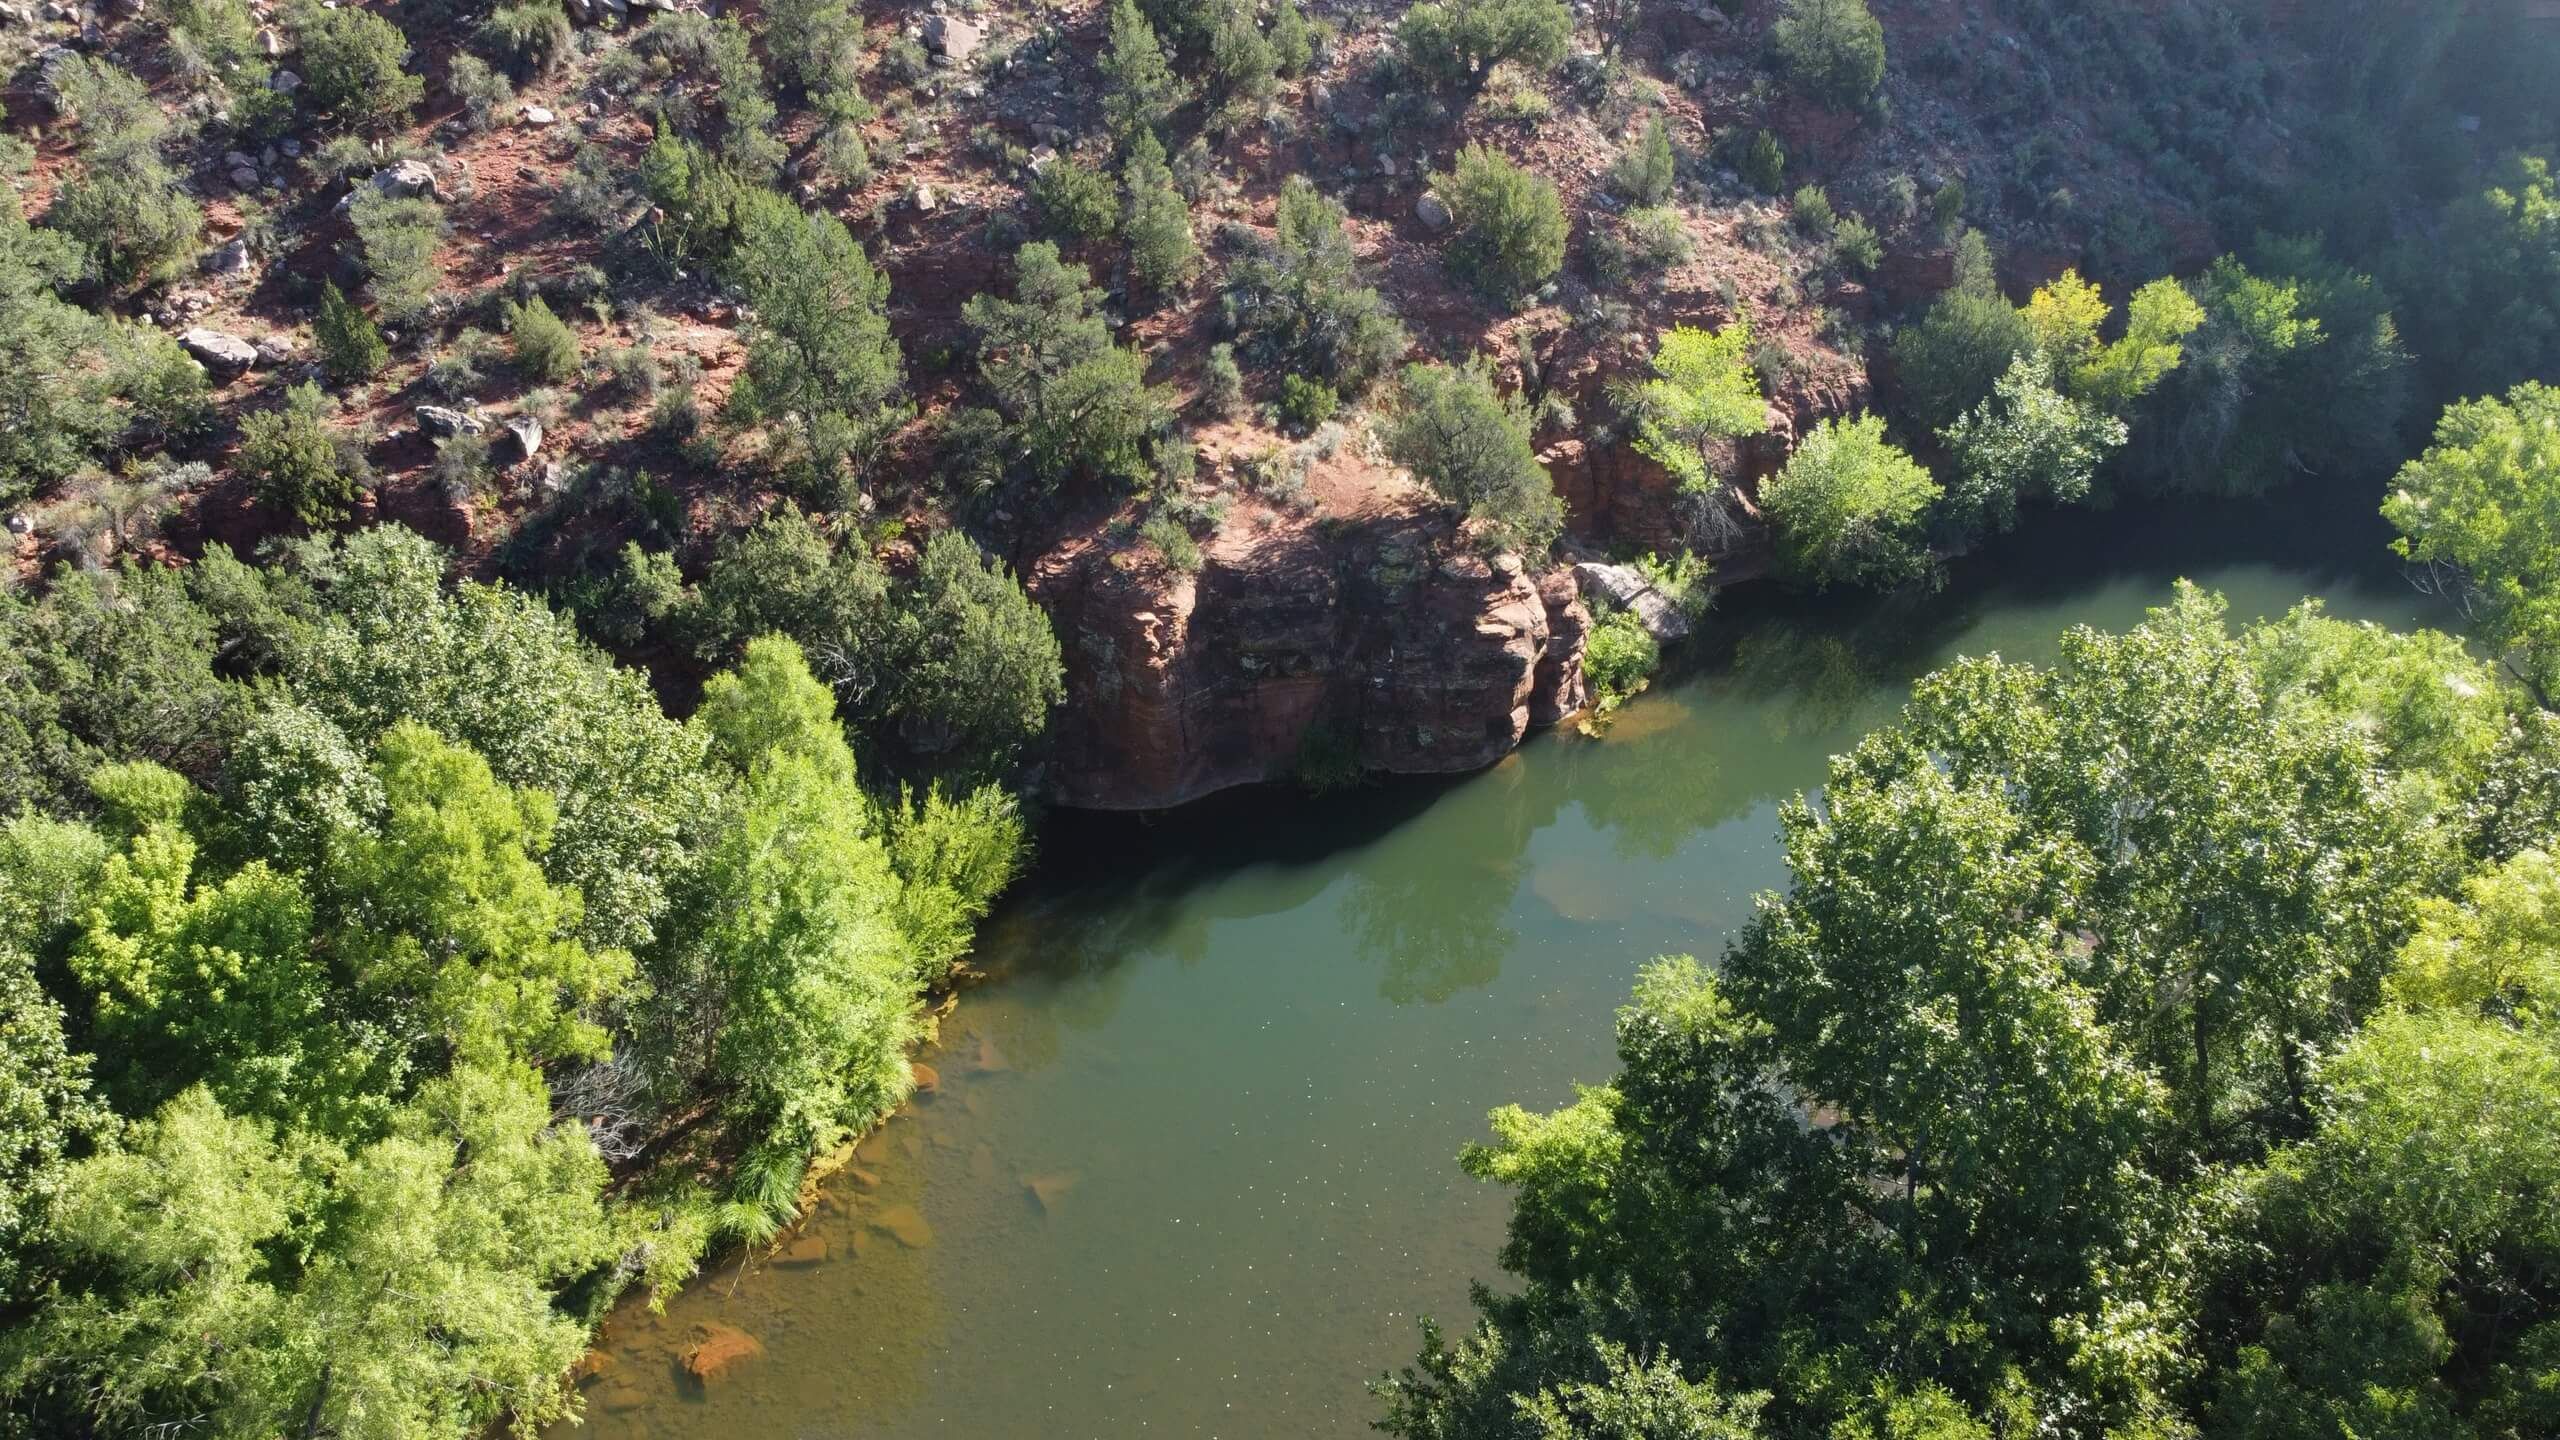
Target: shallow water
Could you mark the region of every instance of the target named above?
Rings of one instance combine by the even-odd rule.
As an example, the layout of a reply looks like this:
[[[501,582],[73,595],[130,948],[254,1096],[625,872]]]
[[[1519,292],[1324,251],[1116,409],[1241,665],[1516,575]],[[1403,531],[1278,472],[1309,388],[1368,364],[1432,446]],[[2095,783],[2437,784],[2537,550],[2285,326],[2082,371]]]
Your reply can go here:
[[[1458,783],[1387,785],[1331,799],[1231,796],[1158,821],[1074,816],[1048,828],[1041,869],[989,927],[979,957],[998,982],[968,993],[927,1057],[940,1085],[863,1145],[856,1170],[833,1183],[798,1264],[766,1257],[704,1277],[656,1318],[630,1309],[608,1331],[609,1370],[590,1385],[587,1434],[600,1437],[1352,1436],[1376,1414],[1363,1382],[1412,1356],[1419,1314],[1466,1324],[1468,1281],[1494,1278],[1506,1200],[1459,1174],[1453,1157],[1502,1102],[1548,1107],[1611,1075],[1610,1017],[1651,956],[1716,952],[1758,892],[1780,882],[1775,807],[1820,780],[1824,758],[1894,713],[1912,677],[1960,653],[2046,658],[2068,624],[2131,624],[2183,574],[2228,595],[2235,618],[2277,613],[2316,593],[2338,614],[2406,626],[2442,620],[2398,578],[2361,520],[2307,528],[2297,506],[2270,506],[2153,517],[2075,516],[1962,563],[1963,583],[1919,605],[1753,599],[1711,619],[1717,654],[1626,710],[1603,741],[1553,735]],[[708,1323],[747,1331],[763,1351],[705,1392],[678,1382],[674,1356]]]

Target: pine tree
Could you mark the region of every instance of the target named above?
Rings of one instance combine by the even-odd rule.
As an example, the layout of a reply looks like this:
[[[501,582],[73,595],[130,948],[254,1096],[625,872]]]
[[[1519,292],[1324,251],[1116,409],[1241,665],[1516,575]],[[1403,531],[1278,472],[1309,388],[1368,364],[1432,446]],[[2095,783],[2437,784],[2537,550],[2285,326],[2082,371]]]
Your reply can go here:
[[[388,359],[388,348],[376,324],[332,282],[325,285],[314,330],[324,367],[332,380],[342,384],[368,379],[380,371]]]
[[[1109,48],[1099,64],[1107,86],[1104,102],[1106,125],[1116,142],[1127,146],[1135,135],[1160,125],[1184,99],[1184,90],[1173,73],[1157,33],[1131,0],[1116,0],[1110,15]]]
[[[1175,184],[1159,141],[1151,131],[1140,131],[1123,172],[1125,199],[1123,235],[1136,277],[1145,288],[1159,296],[1170,294],[1190,279],[1198,258],[1186,201]]]

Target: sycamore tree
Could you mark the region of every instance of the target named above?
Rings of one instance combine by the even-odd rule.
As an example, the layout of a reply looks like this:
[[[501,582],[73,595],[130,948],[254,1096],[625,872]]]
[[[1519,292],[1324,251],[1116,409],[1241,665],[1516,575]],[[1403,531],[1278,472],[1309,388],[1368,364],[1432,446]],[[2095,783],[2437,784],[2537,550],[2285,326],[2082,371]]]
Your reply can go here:
[[[2480,637],[2502,653],[2508,665],[2548,706],[2560,680],[2560,490],[2560,390],[2529,381],[2501,397],[2460,402],[2443,413],[2430,448],[2402,468],[2382,512],[2401,533],[2394,549],[2421,568],[2431,585],[2457,598]]]

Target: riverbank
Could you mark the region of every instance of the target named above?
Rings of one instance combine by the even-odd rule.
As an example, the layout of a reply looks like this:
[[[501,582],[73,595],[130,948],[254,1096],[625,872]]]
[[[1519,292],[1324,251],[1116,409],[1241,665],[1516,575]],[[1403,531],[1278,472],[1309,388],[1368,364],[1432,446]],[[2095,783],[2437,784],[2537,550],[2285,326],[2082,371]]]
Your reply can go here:
[[[1607,1023],[1640,965],[1664,950],[1710,955],[1778,878],[1775,805],[1821,779],[1826,757],[1896,710],[1911,678],[1961,652],[2047,656],[2066,625],[2128,626],[2182,574],[2230,593],[2235,616],[2280,612],[2306,593],[2325,593],[2338,613],[2410,625],[2428,612],[2354,514],[2322,517],[2299,501],[2250,507],[2053,517],[1967,561],[1946,590],[1917,604],[1763,591],[1722,602],[1691,661],[1629,707],[1602,742],[1557,732],[1464,779],[1382,783],[1322,798],[1266,786],[1160,815],[1055,813],[1043,824],[1037,867],[989,920],[977,956],[990,978],[947,1018],[931,1064],[940,1084],[867,1141],[803,1232],[824,1243],[793,1258],[754,1256],[706,1274],[657,1317],[626,1310],[606,1333],[615,1369],[589,1389],[598,1440],[815,1432],[865,1437],[977,1434],[1358,1435],[1371,1415],[1361,1382],[1411,1353],[1417,1314],[1456,1318],[1500,1237],[1505,1197],[1462,1178],[1451,1158],[1496,1103],[1552,1103],[1610,1072]],[[758,1352],[708,1390],[681,1381],[670,1355],[715,1324],[754,1338]]]

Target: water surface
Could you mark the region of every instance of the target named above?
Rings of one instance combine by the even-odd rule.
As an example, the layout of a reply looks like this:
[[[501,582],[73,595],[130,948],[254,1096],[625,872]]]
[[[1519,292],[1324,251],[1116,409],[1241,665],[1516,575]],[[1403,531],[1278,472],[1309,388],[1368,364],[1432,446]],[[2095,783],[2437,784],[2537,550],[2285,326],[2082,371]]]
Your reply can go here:
[[[2046,525],[1962,564],[1958,585],[1919,604],[1748,596],[1713,617],[1710,652],[1692,673],[1631,705],[1602,741],[1550,735],[1479,776],[1312,800],[1267,794],[1222,798],[1165,819],[1070,817],[1047,828],[1040,870],[988,928],[979,959],[995,976],[942,1023],[937,1089],[870,1139],[810,1225],[797,1264],[765,1256],[702,1278],[658,1317],[627,1310],[607,1336],[613,1367],[590,1386],[588,1434],[607,1440],[683,1437],[1360,1436],[1375,1413],[1363,1382],[1412,1355],[1419,1314],[1466,1323],[1468,1281],[1494,1278],[1505,1197],[1460,1175],[1452,1159],[1499,1103],[1550,1107],[1611,1076],[1610,1019],[1642,964],[1660,953],[1716,954],[1759,892],[1780,883],[1775,807],[1820,780],[1824,759],[1894,713],[1913,677],[1961,653],[2045,659],[2067,625],[2129,626],[2183,575],[2228,595],[2235,618],[2274,614],[2315,593],[2337,614],[2405,626],[2441,620],[2395,575],[2366,523],[2308,527],[2296,504],[2147,516],[2086,515]],[[709,1324],[753,1335],[763,1352],[705,1391],[679,1382],[673,1357]]]

